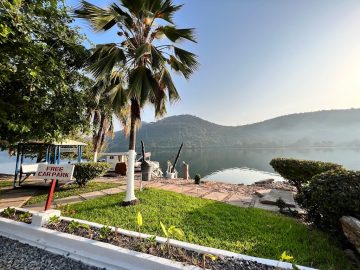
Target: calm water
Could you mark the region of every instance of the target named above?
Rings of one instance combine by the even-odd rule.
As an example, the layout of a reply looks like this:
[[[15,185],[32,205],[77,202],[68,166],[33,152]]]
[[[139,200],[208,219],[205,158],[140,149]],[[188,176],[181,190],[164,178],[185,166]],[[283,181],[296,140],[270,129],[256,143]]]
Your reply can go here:
[[[231,149],[210,148],[206,149],[183,150],[178,161],[177,170],[182,174],[182,162],[184,161],[190,165],[190,175],[193,176],[198,173],[204,178],[223,182],[251,184],[255,181],[271,178],[281,181],[281,177],[274,173],[273,169],[269,164],[270,160],[275,157],[287,157],[303,159],[327,161],[333,162],[344,165],[347,169],[360,170],[360,148],[354,148],[349,149],[339,148],[314,148],[292,149]],[[145,149],[152,152],[152,160],[160,161],[161,167],[165,172],[167,160],[173,161],[177,153],[177,149],[157,150]],[[15,165],[15,157],[9,157],[6,152],[0,152],[0,173],[13,173]]]
[[[269,164],[272,158],[279,157],[286,157],[313,160],[328,161],[344,165],[347,169],[360,170],[360,149],[326,148],[280,149],[231,149],[209,148],[198,150],[186,150],[182,151],[177,167],[178,171],[182,172],[182,160],[190,165],[190,175],[193,176],[198,173],[205,178],[209,180],[216,180],[221,182],[250,184],[256,181],[271,178],[278,180],[283,180],[280,176],[276,174]],[[176,149],[169,151],[152,151],[152,160],[156,160],[160,162],[163,170],[166,169],[166,162],[169,158],[172,163],[177,153]]]

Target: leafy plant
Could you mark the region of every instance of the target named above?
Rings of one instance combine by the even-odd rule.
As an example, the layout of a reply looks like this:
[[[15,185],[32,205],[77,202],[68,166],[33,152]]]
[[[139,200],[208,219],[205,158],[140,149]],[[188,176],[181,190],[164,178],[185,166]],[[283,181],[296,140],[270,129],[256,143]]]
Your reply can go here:
[[[111,229],[109,226],[104,226],[100,228],[99,233],[99,237],[100,239],[104,239],[108,238],[111,233],[112,230]]]
[[[303,188],[296,198],[301,207],[305,209],[307,213],[307,218],[320,228],[324,230],[334,232],[341,231],[339,220],[342,216],[352,216],[359,219],[360,217],[360,172],[356,171],[343,171],[331,171],[315,176],[311,181],[309,185]]]
[[[196,174],[194,177],[194,180],[195,184],[199,185],[201,182],[201,178],[200,174]]]
[[[293,256],[288,255],[286,251],[284,251],[281,255],[280,257],[280,261],[289,262],[293,260]]]
[[[143,220],[142,216],[140,212],[137,212],[137,219],[136,219],[138,231],[139,233],[139,237],[140,239],[141,228],[143,225]]]
[[[152,236],[151,236],[145,239],[149,242],[152,243],[156,243],[156,236],[154,235]]]
[[[294,258],[294,257],[289,255],[285,250],[281,255],[279,259],[280,261],[289,262],[293,262]],[[295,263],[292,263],[292,269],[295,270],[300,270],[296,265]]]
[[[57,224],[61,221],[60,220],[59,216],[54,215],[50,217],[48,223],[49,224]]]
[[[19,221],[24,222],[29,218],[31,217],[31,214],[29,212],[25,212],[20,215],[19,216]]]
[[[110,164],[103,162],[90,162],[86,163],[79,163],[75,164],[74,175],[75,179],[76,177],[76,182],[80,187],[84,187],[86,184],[88,182],[99,176],[103,175],[111,166]]]
[[[82,228],[88,230],[90,230],[90,226],[88,224],[84,224],[77,221],[72,220],[69,224],[68,226],[68,230],[71,232],[72,232],[76,229]]]
[[[75,28],[70,25],[72,20],[63,1],[0,1],[1,10],[0,15],[0,42],[1,46],[0,69],[0,140],[10,144],[35,138],[39,140],[56,140],[89,127],[88,115],[86,110],[86,106],[90,99],[86,92],[87,88],[86,84],[92,84],[89,78],[81,70],[90,53],[83,45],[84,36]]]
[[[168,228],[166,228],[164,224],[160,221],[160,225],[163,232],[167,239],[167,243],[169,241],[170,237],[171,237],[175,238],[180,239],[184,238],[184,233],[181,229],[176,227],[177,226],[171,226]]]
[[[340,165],[332,163],[327,162],[315,161],[303,160],[284,158],[276,158],[271,160],[270,164],[274,169],[277,172],[284,178],[300,192],[303,186],[308,183],[314,176],[327,171],[334,170],[343,170],[344,168]]]
[[[118,30],[113,42],[96,46],[89,60],[88,70],[100,86],[96,96],[104,96],[116,112],[130,107],[128,116],[129,120],[129,150],[135,150],[136,138],[136,124],[141,118],[141,109],[147,104],[155,105],[155,116],[163,116],[166,112],[166,101],[178,101],[180,97],[171,76],[171,72],[182,74],[187,80],[198,67],[197,56],[192,53],[178,47],[180,42],[185,40],[196,42],[193,28],[178,28],[173,21],[174,14],[181,9],[182,5],[175,5],[170,0],[162,1],[145,0],[139,1],[120,0],[119,5],[113,4],[104,9],[86,1],[82,0],[81,5],[75,12],[76,17],[88,20],[95,32],[108,30],[114,27]],[[123,205],[130,205],[137,202],[133,190],[128,189],[126,198],[131,197],[130,201],[125,201]],[[128,183],[134,183],[133,174],[128,174]],[[163,42],[162,37],[168,39]]]
[[[16,210],[15,208],[7,207],[8,208],[4,209],[3,214],[5,217],[11,217],[15,216]]]

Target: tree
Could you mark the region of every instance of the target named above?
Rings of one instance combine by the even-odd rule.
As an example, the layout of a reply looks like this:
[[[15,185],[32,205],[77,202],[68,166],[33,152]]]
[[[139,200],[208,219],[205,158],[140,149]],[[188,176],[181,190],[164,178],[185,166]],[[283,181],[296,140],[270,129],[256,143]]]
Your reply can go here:
[[[124,205],[129,205],[137,201],[134,192],[134,168],[136,133],[136,122],[140,120],[140,111],[145,104],[153,103],[156,117],[163,116],[166,112],[166,101],[174,102],[180,98],[172,79],[170,70],[182,74],[187,80],[196,69],[198,64],[196,55],[192,53],[175,46],[177,41],[184,40],[195,42],[194,29],[178,29],[173,22],[173,16],[183,6],[174,4],[169,0],[120,0],[120,5],[113,3],[105,10],[86,1],[81,1],[81,7],[75,11],[75,16],[89,21],[94,31],[106,31],[115,26],[118,27],[117,38],[116,42],[96,46],[89,60],[89,65],[88,69],[97,80],[105,80],[109,90],[107,94],[112,97],[112,103],[118,109],[130,103],[130,123],[129,156],[127,190]],[[162,41],[163,36],[167,42]]]
[[[26,141],[31,139],[40,140],[58,140],[77,131],[79,132],[87,129],[89,125],[87,110],[87,96],[86,91],[93,82],[80,72],[90,53],[82,44],[84,39],[77,30],[69,26],[73,19],[67,14],[65,4],[60,1],[34,0],[30,1],[13,0],[15,1],[0,1],[0,138],[0,142],[6,147],[19,141]]]
[[[118,119],[123,128],[124,135],[127,136],[129,132],[129,116],[130,106],[122,106],[120,107],[114,104],[114,98],[110,95],[102,95],[112,90],[107,87],[106,81],[101,80],[96,83],[92,89],[93,100],[95,101],[91,109],[92,113],[91,116],[93,135],[93,159],[95,163],[98,157],[98,153],[103,150],[105,143],[105,137],[114,135],[113,115],[115,115]]]

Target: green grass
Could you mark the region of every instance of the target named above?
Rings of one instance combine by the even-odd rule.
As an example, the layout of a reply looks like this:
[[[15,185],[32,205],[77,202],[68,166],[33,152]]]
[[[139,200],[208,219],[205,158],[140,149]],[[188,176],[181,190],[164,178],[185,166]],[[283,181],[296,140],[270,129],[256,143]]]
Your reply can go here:
[[[104,197],[68,206],[69,210],[76,209],[75,214],[67,214],[73,217],[131,230],[136,230],[136,214],[139,210],[143,217],[144,225],[141,231],[152,234],[162,235],[159,224],[160,220],[167,226],[174,225],[183,229],[186,235],[186,241],[207,246],[228,250],[239,253],[278,260],[283,250],[293,256],[298,264],[326,269],[350,269],[350,263],[340,249],[337,242],[318,230],[310,228],[290,218],[263,210],[252,208],[242,208],[209,200],[192,197],[167,191],[152,189],[145,189],[142,193],[137,193],[137,197],[141,200],[141,204],[131,207],[124,208],[119,205],[125,194]]]
[[[111,188],[119,186],[119,184],[112,183],[108,183],[90,182],[83,188],[79,188],[78,184],[73,184],[60,187],[60,190],[55,191],[54,194],[53,199],[58,199],[72,196],[90,192]],[[39,203],[45,201],[46,201],[48,193],[48,189],[42,189],[36,194],[26,203],[27,205],[32,204]]]
[[[5,187],[11,187],[13,185],[13,181],[11,181],[1,180],[0,183],[0,188]]]

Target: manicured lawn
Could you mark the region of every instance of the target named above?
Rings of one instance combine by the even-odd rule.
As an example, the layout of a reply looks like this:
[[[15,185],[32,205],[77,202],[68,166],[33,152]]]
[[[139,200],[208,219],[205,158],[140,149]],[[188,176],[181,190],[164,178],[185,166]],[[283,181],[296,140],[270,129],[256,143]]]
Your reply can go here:
[[[13,181],[11,181],[1,180],[0,183],[0,188],[5,187],[11,187],[13,185]]]
[[[74,184],[63,186],[59,190],[55,191],[53,199],[65,198],[66,197],[77,195],[89,192],[97,191],[110,188],[117,187],[119,186],[119,184],[111,183],[106,183],[90,182],[83,188],[79,188],[78,184]],[[46,201],[48,192],[48,189],[44,189],[42,190],[41,190],[29,200],[26,204],[33,204],[41,202]]]
[[[72,211],[67,211],[63,214],[78,218],[132,230],[136,230],[136,214],[138,210],[142,213],[144,224],[142,231],[151,234],[162,235],[159,224],[160,220],[167,226],[174,225],[183,229],[186,235],[186,241],[203,245],[232,251],[249,255],[275,259],[279,259],[280,255],[284,251],[293,256],[298,264],[326,269],[350,269],[350,263],[339,248],[339,244],[323,233],[317,230],[309,228],[292,219],[263,210],[252,208],[242,208],[209,200],[191,197],[171,192],[153,189],[145,189],[142,193],[137,192],[137,197],[141,200],[141,204],[131,207],[124,208],[119,205],[125,194],[104,197],[72,205],[67,210],[76,209],[75,214],[68,214]]]

